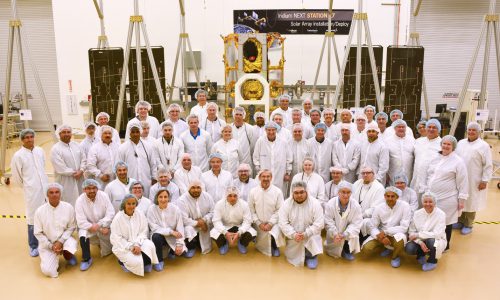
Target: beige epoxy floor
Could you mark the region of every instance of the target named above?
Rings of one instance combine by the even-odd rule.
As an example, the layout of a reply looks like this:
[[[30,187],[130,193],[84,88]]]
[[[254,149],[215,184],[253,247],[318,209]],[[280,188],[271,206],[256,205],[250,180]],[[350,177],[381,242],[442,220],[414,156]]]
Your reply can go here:
[[[29,258],[25,220],[0,218],[0,299],[44,299],[64,297],[70,299],[153,299],[165,298],[188,299],[225,299],[229,298],[250,299],[332,299],[340,297],[381,299],[391,297],[398,299],[500,299],[500,225],[475,225],[473,234],[462,237],[458,231],[453,232],[451,250],[442,257],[436,270],[428,273],[422,272],[414,258],[405,256],[399,269],[390,268],[389,258],[359,256],[353,263],[320,255],[318,269],[313,271],[306,268],[296,268],[287,263],[284,257],[270,258],[261,255],[251,246],[247,255],[241,255],[234,248],[225,256],[220,256],[216,249],[205,257],[198,254],[191,260],[179,258],[173,261],[166,260],[165,270],[160,273],[154,272],[142,278],[121,272],[114,255],[99,259],[97,248],[91,248],[95,264],[86,272],[81,272],[78,266],[68,268],[62,261],[59,279],[50,279],[43,276],[39,268],[39,258]],[[24,215],[24,203],[21,189],[14,185],[1,185],[0,190],[0,215]],[[478,214],[477,221],[500,221],[500,193],[495,182],[490,183],[488,210]],[[36,144],[42,143],[47,155],[51,145],[49,136],[41,133]],[[497,160],[500,142],[494,140],[494,153]],[[8,153],[9,159],[19,144],[14,142]],[[82,254],[78,250],[77,258]]]

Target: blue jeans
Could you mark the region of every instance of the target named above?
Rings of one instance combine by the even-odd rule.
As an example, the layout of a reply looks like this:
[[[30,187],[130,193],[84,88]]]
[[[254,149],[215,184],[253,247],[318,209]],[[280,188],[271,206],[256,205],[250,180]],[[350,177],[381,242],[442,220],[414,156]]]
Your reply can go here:
[[[34,235],[34,225],[28,225],[28,239],[29,247],[32,249],[37,249],[38,247],[38,241],[36,237]]]
[[[425,257],[426,253],[424,253],[419,245],[413,241],[412,241],[408,243],[407,242],[405,249],[407,254],[412,255],[417,255],[417,259],[421,257]],[[437,263],[436,254],[436,248],[434,247],[435,239],[430,238],[430,239],[423,240],[427,247],[430,251],[428,253],[429,257],[427,260],[428,263]]]

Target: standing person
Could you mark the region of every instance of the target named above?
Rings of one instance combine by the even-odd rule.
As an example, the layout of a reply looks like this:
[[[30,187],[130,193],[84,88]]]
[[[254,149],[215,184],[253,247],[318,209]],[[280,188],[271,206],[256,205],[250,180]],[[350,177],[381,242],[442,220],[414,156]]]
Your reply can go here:
[[[372,124],[377,125],[377,123],[374,117],[376,113],[376,108],[372,105],[366,105],[363,110],[363,113],[366,115],[367,119],[367,126]]]
[[[380,130],[379,137],[382,139],[380,140],[384,140],[391,134],[388,134],[387,127],[388,119],[388,115],[384,112],[380,112],[375,115],[375,119]]]
[[[161,132],[158,120],[154,116],[150,116],[149,113],[151,111],[152,107],[150,103],[146,101],[138,101],[135,106],[135,110],[136,116],[130,120],[127,124],[126,128],[127,128],[125,136],[125,140],[129,139],[130,133],[131,125],[140,125],[141,121],[145,121],[149,124],[150,128],[150,132],[149,134],[152,138],[156,139],[161,136]]]
[[[351,137],[359,143],[361,144],[367,139],[366,130],[367,117],[363,114],[356,114],[355,119],[356,128],[355,130],[351,132]]]
[[[389,168],[388,175],[390,180],[390,184],[394,185],[394,179],[397,174],[404,173],[411,182],[411,180],[413,173],[415,142],[414,138],[406,135],[406,122],[403,120],[396,120],[393,124],[395,130],[395,134],[386,138],[385,143],[389,150]]]
[[[431,193],[425,193],[422,198],[423,208],[416,211],[410,224],[409,231],[409,242],[406,244],[405,249],[406,253],[410,255],[416,255],[418,263],[422,265],[422,271],[431,271],[437,267],[437,261],[441,256],[446,246],[445,222],[446,216],[442,210],[436,207],[436,197]],[[427,254],[429,257],[426,259]]]
[[[280,256],[280,252],[279,247],[284,245],[284,237],[279,227],[278,221],[279,211],[284,202],[283,194],[279,188],[271,184],[272,178],[272,174],[270,170],[264,169],[259,173],[258,177],[260,184],[252,189],[249,196],[248,202],[252,216],[253,226],[257,232],[257,237],[255,241],[255,245],[256,249],[265,255],[276,257]]]
[[[253,134],[254,140],[257,140],[259,137],[264,135],[265,134],[265,130],[264,126],[266,121],[266,118],[264,113],[260,111],[255,112],[253,119],[254,118],[255,125],[253,125]]]
[[[360,166],[368,166],[372,168],[376,174],[376,179],[380,182],[385,186],[387,172],[389,169],[389,150],[386,146],[386,144],[378,138],[379,130],[378,126],[374,123],[371,124],[366,127],[366,133],[367,139],[363,141],[360,147]]]
[[[82,251],[82,260],[80,266],[80,271],[85,271],[89,269],[93,262],[90,250],[90,244],[99,244],[101,257],[111,254],[110,229],[110,225],[115,214],[114,209],[106,193],[100,190],[100,185],[95,179],[86,179],[82,187],[84,191],[78,198],[75,205],[75,214],[78,227],[78,233],[80,244]]]
[[[100,184],[104,190],[108,183],[115,179],[113,169],[116,162],[119,146],[121,145],[112,140],[113,131],[111,127],[107,125],[101,126],[101,136],[98,142],[90,148],[87,158],[87,172],[100,183]]]
[[[28,128],[21,131],[19,135],[22,143],[21,147],[14,155],[11,161],[12,178],[14,182],[22,186],[26,205],[26,219],[28,226],[28,243],[30,250],[30,256],[35,257],[39,256],[38,247],[38,241],[34,234],[34,218],[36,210],[45,203],[44,190],[48,183],[48,178],[45,172],[45,156],[42,148],[35,146],[35,134],[34,130]]]
[[[325,250],[328,255],[334,257],[341,257],[349,261],[355,260],[354,254],[360,252],[359,232],[363,222],[361,208],[355,199],[351,197],[352,191],[352,184],[344,181],[339,184],[339,195],[328,201],[325,207],[325,227],[326,233]]]
[[[319,123],[315,125],[314,130],[315,136],[308,140],[309,148],[310,146],[311,156],[314,160],[317,169],[317,173],[323,178],[324,183],[329,181],[330,174],[329,173],[329,168],[335,164],[333,159],[334,153],[333,141],[326,137],[327,128],[324,123]]]
[[[84,179],[83,174],[86,167],[86,159],[77,142],[71,141],[72,137],[72,128],[68,125],[61,125],[56,132],[59,137],[59,141],[52,147],[50,155],[55,174],[55,181],[59,183],[63,186],[62,196],[62,200],[74,205],[75,201],[82,192],[81,187]]]
[[[487,198],[487,185],[492,175],[493,166],[492,165],[492,157],[490,147],[484,140],[480,138],[481,128],[479,124],[475,122],[470,122],[467,127],[467,138],[462,140],[458,143],[456,152],[463,160],[466,166],[468,172],[469,192],[469,196],[466,200],[464,210],[456,223],[455,228],[461,228],[461,233],[465,235],[471,233],[474,220],[477,212],[486,208]]]
[[[180,196],[180,191],[178,187],[175,183],[171,181],[171,177],[170,172],[166,169],[159,169],[157,173],[157,181],[150,189],[149,195],[149,199],[154,199],[155,196],[160,189],[165,189],[169,191],[169,202],[176,203]]]
[[[69,266],[73,266],[78,263],[74,254],[77,250],[77,241],[71,236],[76,229],[75,214],[73,206],[67,202],[61,201],[63,188],[59,183],[52,183],[47,186],[46,194],[48,201],[36,210],[34,220],[34,234],[39,243],[38,249],[40,257],[40,264],[42,273],[48,277],[57,278],[59,274],[58,272],[59,264],[59,255],[63,256]]]
[[[222,167],[224,170],[228,171],[232,174],[233,178],[237,178],[238,174],[237,170],[243,158],[243,155],[240,148],[237,140],[233,139],[232,134],[232,127],[229,125],[225,125],[220,129],[223,137],[219,140],[212,146],[211,153],[220,153],[225,158]]]
[[[185,243],[188,250],[185,255],[188,259],[194,256],[197,248],[200,249],[202,254],[206,254],[212,251],[212,243],[210,235],[210,232],[213,227],[212,223],[213,211],[215,204],[214,200],[207,192],[203,191],[201,181],[197,180],[192,180],[187,187],[187,192],[182,195],[178,202],[178,206],[181,210],[183,214],[183,221],[185,228]]]
[[[202,89],[198,89],[195,94],[195,99],[197,100],[197,104],[191,108],[190,113],[191,114],[197,115],[199,120],[204,120],[207,116],[207,107],[208,109],[207,100],[208,92]]]
[[[416,135],[420,138],[421,137],[425,137],[427,135],[426,126],[426,120],[420,120],[417,125],[417,131],[418,135]]]
[[[293,129],[295,124],[301,124],[302,126],[303,132],[303,136],[306,140],[314,136],[313,128],[310,124],[310,120],[306,122],[306,121],[303,120],[303,114],[301,110],[297,108],[293,108],[292,111],[292,124],[288,125],[287,128],[291,135],[292,135]],[[276,113],[275,116],[279,114],[282,117],[281,113]],[[277,124],[281,126],[279,123]],[[275,120],[275,118],[272,119]]]
[[[292,168],[291,177],[295,176],[298,173],[302,172],[302,163],[304,158],[312,156],[310,144],[303,134],[305,125],[298,123],[295,124],[293,124],[292,131],[292,139],[289,144],[292,154],[293,159],[292,164]]]
[[[245,122],[246,112],[244,108],[238,106],[234,108],[232,113],[234,122],[231,125],[233,138],[238,141],[241,154],[242,154],[242,158],[241,162],[246,163],[253,167],[252,154],[253,156],[254,147],[256,142],[259,137],[254,135],[254,128],[249,124]]]
[[[141,141],[148,143],[151,148],[156,140],[157,139],[153,137],[149,134],[150,130],[150,126],[148,122],[146,121],[141,121],[140,124],[142,129],[141,134]]]
[[[115,213],[119,211],[119,208],[124,196],[128,194],[131,186],[136,180],[128,177],[128,167],[126,163],[122,161],[118,161],[115,165],[113,170],[115,175],[116,179],[110,182],[106,187],[104,191],[108,196],[115,210]]]
[[[292,186],[292,195],[284,203],[280,209],[278,218],[280,228],[285,236],[285,244],[286,242],[285,255],[288,262],[295,266],[303,266],[305,263],[309,269],[316,269],[318,265],[318,255],[323,253],[323,249],[321,231],[324,226],[324,221],[323,210],[320,203],[315,199],[308,196],[307,189],[307,184],[303,182],[295,182]]]
[[[202,169],[202,171],[207,171],[209,166],[208,163],[208,157],[210,153],[213,144],[210,135],[205,131],[199,127],[199,120],[198,115],[190,114],[187,119],[189,130],[182,133],[180,137],[184,145],[184,152],[191,154],[192,159],[194,164]]]
[[[351,139],[351,128],[350,124],[343,123],[341,127],[341,132],[342,138],[333,143],[333,148],[332,153],[334,166],[337,167],[342,168],[343,172],[343,179],[349,182],[352,183],[356,180],[356,172],[358,168],[360,159],[360,148],[359,143]]]
[[[343,176],[342,169],[338,167],[331,167],[330,169],[331,181],[327,182],[325,186],[325,193],[327,201],[337,196],[338,194],[338,187],[341,181],[343,181]]]
[[[302,118],[305,123],[309,123],[311,120],[310,114],[313,107],[313,102],[310,98],[306,98],[302,103]]]
[[[232,185],[233,178],[230,172],[222,169],[222,164],[224,159],[221,154],[217,153],[211,153],[209,160],[210,166],[210,170],[209,170],[201,174],[201,180],[205,187],[207,192],[211,195],[215,202],[217,202],[222,199],[223,199],[226,188]]]
[[[436,119],[431,119],[426,122],[427,136],[418,139],[415,143],[414,151],[415,159],[412,178],[410,186],[416,191],[420,201],[422,193],[426,192],[426,187],[425,185],[427,172],[430,167],[432,161],[438,157],[441,150],[441,138],[439,134],[441,130],[441,123]]]
[[[176,171],[173,178],[173,182],[177,185],[179,189],[180,195],[186,193],[191,182],[202,180],[201,179],[202,170],[197,166],[192,165],[192,161],[190,153],[184,153],[181,158],[181,167],[178,169]]]
[[[98,126],[97,127],[95,131],[95,135],[97,139],[101,138],[102,134],[101,128],[102,130],[103,126],[110,126],[112,129],[112,138],[113,142],[119,145],[121,142],[120,136],[117,130],[111,126],[109,125],[110,117],[106,112],[101,112],[99,113],[98,113],[95,120]]]
[[[159,262],[156,253],[154,243],[148,239],[148,221],[142,212],[136,209],[138,203],[134,195],[126,194],[120,206],[120,210],[115,216],[111,224],[111,235],[110,239],[112,244],[112,251],[118,259],[121,267],[124,272],[131,272],[136,275],[141,276],[152,271],[152,264],[158,264]]]
[[[352,113],[350,110],[346,109],[342,109],[340,112],[340,122],[338,122],[335,126],[335,134],[339,140],[341,137],[341,131],[342,127],[350,126],[348,127],[352,135],[356,129],[356,125],[352,122]]]
[[[396,109],[390,112],[390,118],[392,123],[393,123],[397,120],[403,120],[403,114],[400,110]],[[406,134],[409,138],[410,137],[414,138],[413,130],[409,127],[407,125],[406,130]],[[393,135],[394,133],[395,128],[392,126],[386,129],[389,136]]]
[[[96,144],[99,140],[96,136],[95,134],[96,128],[96,124],[92,122],[87,122],[84,127],[85,132],[85,136],[84,140],[81,141],[79,145],[82,152],[87,158],[88,154],[88,153],[92,145]]]
[[[328,138],[334,142],[339,138],[336,133],[336,127],[334,123],[335,112],[336,111],[331,108],[325,108],[322,113],[323,121],[327,128],[326,135],[327,139]]]
[[[212,139],[213,143],[216,143],[221,137],[221,132],[222,128],[226,125],[226,122],[218,117],[218,105],[214,102],[210,102],[206,105],[207,107],[207,114],[206,118],[200,120],[200,128],[201,128],[209,133]]]
[[[210,236],[214,239],[219,249],[220,255],[225,255],[228,251],[230,246],[234,246],[237,244],[238,249],[241,254],[246,254],[249,243],[255,238],[257,233],[252,227],[252,216],[247,202],[242,200],[238,196],[238,188],[231,186],[226,189],[224,197],[215,204],[212,221],[214,226],[210,232]]]
[[[308,195],[313,198],[319,201],[323,208],[326,203],[329,199],[326,199],[324,184],[324,180],[319,174],[315,172],[315,161],[311,158],[305,158],[303,161],[303,172],[296,174],[293,178],[291,183],[302,181],[301,182],[306,182],[307,186]]]
[[[285,195],[287,188],[284,183],[288,183],[291,179],[292,161],[293,157],[291,152],[286,143],[278,138],[277,137],[277,131],[279,127],[275,122],[271,121],[266,124],[266,136],[260,137],[256,144],[253,156],[255,167],[257,172],[263,169],[270,169],[274,175],[272,183],[282,190]]]
[[[251,167],[247,164],[243,163],[239,165],[237,170],[238,178],[234,179],[232,185],[238,188],[240,192],[240,198],[243,200],[248,202],[249,193],[252,189],[258,185],[258,183],[255,179],[251,178],[252,174],[251,173]]]
[[[153,147],[156,157],[159,159],[158,164],[158,168],[163,168],[168,169],[172,176],[173,176],[178,168],[180,168],[182,155],[184,152],[184,144],[178,137],[174,136],[174,129],[173,125],[168,121],[166,121],[161,124],[162,132],[162,136],[153,142]]]
[[[129,192],[135,196],[138,202],[136,209],[140,211],[145,215],[146,215],[149,208],[149,207],[153,205],[153,202],[148,198],[144,196],[144,186],[141,181],[135,181],[130,184]]]
[[[182,108],[179,104],[175,103],[173,103],[168,107],[167,111],[168,117],[167,121],[173,124],[173,133],[175,137],[179,138],[181,134],[185,131],[189,130],[189,127],[185,121],[180,118],[180,114],[183,112]]]
[[[279,107],[272,112],[270,118],[273,119],[275,113],[281,113],[283,117],[284,121],[283,123],[285,127],[292,123],[292,110],[289,106],[291,99],[291,97],[287,94],[283,94],[278,97]]]
[[[455,152],[457,145],[457,141],[455,137],[448,135],[441,139],[441,150],[438,157],[432,161],[425,177],[428,180],[424,183],[426,190],[436,195],[437,207],[444,211],[446,215],[446,231],[447,245],[446,250],[450,249],[450,242],[452,234],[452,224],[457,223],[458,219],[464,207],[468,194],[469,188],[467,168],[463,160]]]
[[[278,123],[279,128],[277,132],[277,136],[281,139],[288,143],[290,142],[292,138],[291,133],[288,129],[283,127],[283,115],[280,113],[275,113],[273,116],[272,121],[274,121],[277,125]]]
[[[128,167],[128,175],[133,178],[142,182],[144,186],[144,191],[147,196],[149,193],[150,186],[156,182],[157,160],[156,156],[150,144],[142,141],[140,137],[142,129],[140,124],[132,124],[129,130],[129,140],[125,141],[119,148],[118,153],[118,160],[125,162]]]

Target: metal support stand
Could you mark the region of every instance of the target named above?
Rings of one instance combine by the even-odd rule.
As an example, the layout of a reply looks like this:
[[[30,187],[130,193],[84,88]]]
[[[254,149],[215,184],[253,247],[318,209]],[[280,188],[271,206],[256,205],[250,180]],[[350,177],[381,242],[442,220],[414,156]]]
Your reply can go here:
[[[104,1],[100,0],[98,4],[97,0],[93,0],[100,22],[100,34],[98,37],[98,41],[97,48],[100,49],[104,49],[109,47],[108,39],[106,34],[105,31],[104,17],[103,2]]]
[[[337,67],[337,71],[340,72],[340,65],[338,53],[335,39],[334,34],[331,29],[332,23],[332,14],[333,0],[329,0],[328,30],[325,33],[321,50],[317,68],[314,82],[312,91],[311,98],[314,99],[314,95],[316,91],[317,84],[319,75],[321,68],[325,46],[328,45],[327,52],[327,75],[326,98],[325,107],[331,107],[330,97],[331,87],[330,83],[331,65],[331,48],[333,45],[334,54]]]
[[[450,135],[454,135],[459,122],[460,116],[465,100],[465,95],[466,95],[477,58],[484,36],[485,38],[485,42],[483,62],[482,79],[480,97],[478,107],[478,109],[484,109],[487,86],[489,61],[491,41],[491,35],[493,34],[495,44],[497,65],[497,70],[499,78],[499,84],[500,82],[500,56],[499,31],[499,16],[496,12],[496,0],[490,0],[489,13],[485,16],[481,31],[466,77],[463,87],[460,93],[457,110],[453,118],[450,131]]]
[[[139,16],[139,7],[138,0],[134,0],[134,15],[130,17],[126,48],[124,58],[124,62],[122,70],[122,75],[120,85],[120,90],[116,122],[115,126],[116,130],[120,131],[121,120],[123,109],[123,103],[125,99],[125,94],[126,82],[128,71],[128,64],[130,56],[132,37],[135,29],[136,36],[135,36],[137,68],[138,82],[139,100],[144,100],[143,85],[143,74],[141,50],[141,30],[144,37],[146,48],[156,87],[160,100],[161,109],[165,119],[167,118],[167,108],[158,73],[149,40],[142,14]]]
[[[378,111],[383,111],[383,102],[381,96],[380,86],[378,78],[375,59],[369,25],[368,22],[368,14],[363,12],[363,0],[358,0],[358,13],[354,14],[346,46],[346,52],[340,72],[333,101],[333,108],[337,108],[337,104],[343,85],[343,80],[351,46],[352,44],[352,38],[357,25],[357,50],[356,73],[355,105],[355,107],[360,107],[361,79],[361,61],[362,25],[365,29],[365,35],[368,46],[368,50],[374,82]]]
[[[13,62],[14,46],[17,41],[17,52],[21,85],[22,95],[21,105],[22,109],[27,109],[27,95],[26,77],[24,65],[23,46],[23,42],[25,43],[27,58],[32,67],[32,70],[45,114],[49,124],[49,128],[53,135],[54,140],[57,140],[55,134],[54,125],[46,99],[37,68],[31,58],[31,53],[28,40],[21,28],[22,24],[20,19],[17,16],[17,11],[16,0],[11,1],[12,18],[9,22],[9,32],[6,74],[5,96],[3,103],[3,116],[1,142],[0,163],[0,177],[5,177],[6,173],[6,163],[7,133],[8,117],[11,93],[12,67]],[[24,121],[25,128],[29,128],[29,121]]]
[[[184,0],[179,0],[180,11],[181,15],[180,25],[181,31],[179,37],[176,54],[172,79],[170,87],[169,96],[169,101],[172,101],[178,64],[179,60],[179,56],[181,58],[182,70],[182,85],[180,89],[184,90],[184,108],[187,113],[188,107],[188,89],[187,85],[188,79],[188,74],[186,68],[186,46],[189,51],[189,55],[192,62],[195,74],[198,89],[201,88],[199,75],[199,71],[195,61],[188,33],[186,32],[185,23],[185,13]]]

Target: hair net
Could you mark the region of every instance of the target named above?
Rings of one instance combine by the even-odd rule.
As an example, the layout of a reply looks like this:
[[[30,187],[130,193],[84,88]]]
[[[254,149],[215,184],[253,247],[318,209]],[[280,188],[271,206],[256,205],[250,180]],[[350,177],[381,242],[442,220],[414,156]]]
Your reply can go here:
[[[281,102],[283,100],[289,101],[289,102],[291,101],[291,97],[287,94],[283,94],[278,97],[278,101]]]
[[[34,136],[33,137],[35,136],[35,132],[34,130],[30,128],[26,128],[21,131],[19,135],[21,140],[23,140],[24,139],[26,135],[30,134]]]
[[[363,110],[363,112],[366,112],[366,110],[371,108],[375,113],[376,111],[376,110],[375,106],[371,105],[366,105]]]
[[[265,129],[270,128],[276,128],[274,129],[279,130],[281,128],[277,123],[273,121],[268,121],[270,122],[266,123],[264,127]]]
[[[454,136],[450,135],[447,135],[443,137],[441,141],[441,145],[444,141],[448,141],[451,142],[453,147],[452,149],[455,150],[457,146],[457,140]]]
[[[369,124],[368,124],[366,129],[367,131],[371,130],[375,130],[376,132],[380,133],[380,130],[377,124],[373,122]]]
[[[127,168],[128,171],[128,166],[126,162],[122,161],[117,161],[114,166],[113,169],[113,173],[115,173],[116,175],[117,170],[119,167],[123,167]]]
[[[342,180],[342,182],[341,180],[337,186],[338,190],[340,191],[342,189],[350,189],[348,190],[352,191],[352,184],[344,180]]]
[[[101,133],[102,136],[102,133],[109,131],[111,133],[113,133],[113,128],[111,126],[107,125],[102,125],[100,129]]]
[[[317,133],[315,132],[319,129],[324,129],[322,130],[327,131],[328,127],[323,123],[321,122],[317,124],[314,127],[314,132]]]
[[[422,196],[422,202],[423,204],[423,200],[427,198],[433,200],[434,204],[437,204],[437,198],[435,194],[431,192],[427,191],[429,192],[425,192]]]
[[[475,122],[470,122],[467,126],[467,130],[470,129],[475,129],[479,132],[481,132],[481,127],[479,123]]]
[[[225,158],[223,154],[218,152],[215,152],[211,153],[209,157],[209,161],[210,161],[214,158],[217,158],[223,161],[225,160]]]
[[[430,124],[431,125],[435,125],[437,128],[438,132],[441,132],[441,122],[440,124],[439,120],[435,119],[429,119],[426,123],[426,128],[428,128]]]
[[[355,120],[363,119],[363,120],[367,121],[367,118],[365,114],[363,112],[362,114],[358,114],[355,116]]]
[[[398,126],[403,125],[406,127],[407,127],[407,123],[403,120],[401,119],[397,119],[399,120],[396,120],[390,125],[394,128]]]
[[[255,112],[254,115],[254,121],[257,121],[257,118],[261,117],[262,119],[263,117],[265,121],[265,118],[266,120],[265,115],[263,112],[257,111],[259,112]]]
[[[226,197],[232,194],[236,194],[238,197],[240,192],[239,189],[235,186],[228,186],[225,191],[225,198],[228,198]]]
[[[403,115],[402,111],[398,109],[395,109],[391,111],[390,114],[391,119],[395,113],[396,114],[400,116],[400,119],[403,119]]]
[[[110,117],[109,114],[105,112],[102,112],[98,113],[95,119],[95,122],[98,123],[98,119],[101,117],[106,117],[109,121]]]
[[[138,114],[139,108],[142,107],[146,107],[149,112],[152,108],[151,104],[149,102],[141,100],[140,102],[139,100],[135,106],[135,110],[136,114]]]
[[[89,178],[89,179],[84,180],[83,184],[82,182],[82,189],[86,189],[85,188],[90,186],[94,186],[98,189],[101,190],[101,186],[96,180],[92,179]]]
[[[388,115],[384,112],[379,112],[375,115],[375,119],[379,119],[377,118],[382,117],[386,120],[388,120]]]
[[[403,192],[399,189],[393,186],[388,186],[390,187],[386,187],[385,192],[384,194],[390,192],[391,192],[395,193],[398,197],[399,198],[401,197],[402,193]]]
[[[246,111],[243,107],[239,106],[238,106],[234,108],[232,112],[233,117],[234,119],[235,114],[238,112],[242,114],[244,119],[246,116]]]
[[[394,180],[395,184],[397,182],[404,182],[407,186],[408,184],[408,178],[405,173],[402,173],[395,175]]]
[[[60,184],[56,182],[52,182],[54,183],[50,183],[46,186],[45,191],[45,195],[47,195],[49,190],[55,188],[56,188],[60,191],[61,195],[63,191],[63,186]]]

